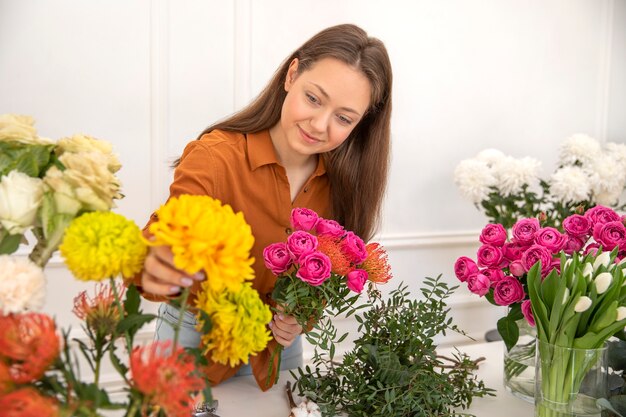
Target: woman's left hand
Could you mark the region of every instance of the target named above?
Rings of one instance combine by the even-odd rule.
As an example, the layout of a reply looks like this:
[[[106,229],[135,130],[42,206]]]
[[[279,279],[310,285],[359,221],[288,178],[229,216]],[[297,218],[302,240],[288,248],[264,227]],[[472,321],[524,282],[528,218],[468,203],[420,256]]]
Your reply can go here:
[[[294,341],[296,337],[302,333],[303,328],[296,321],[295,317],[283,314],[284,313],[276,313],[269,326],[276,341],[284,347],[289,347]]]

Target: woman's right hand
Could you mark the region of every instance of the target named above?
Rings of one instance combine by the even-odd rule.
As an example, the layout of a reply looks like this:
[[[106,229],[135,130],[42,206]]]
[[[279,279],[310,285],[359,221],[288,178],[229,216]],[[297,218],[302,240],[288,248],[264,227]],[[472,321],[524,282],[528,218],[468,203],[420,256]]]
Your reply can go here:
[[[173,254],[169,246],[150,247],[144,262],[144,269],[142,273],[141,282],[142,288],[144,292],[156,295],[171,295],[179,293],[183,287],[189,287],[193,284],[194,280],[201,281],[205,279],[204,273],[200,272],[190,276],[190,275],[174,266]]]

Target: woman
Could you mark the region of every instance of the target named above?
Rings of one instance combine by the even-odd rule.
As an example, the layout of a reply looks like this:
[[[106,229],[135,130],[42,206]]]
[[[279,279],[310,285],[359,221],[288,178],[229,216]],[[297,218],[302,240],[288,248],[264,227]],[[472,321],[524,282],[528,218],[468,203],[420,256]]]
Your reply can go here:
[[[255,257],[253,286],[268,304],[276,278],[264,265],[262,251],[268,244],[285,239],[290,232],[290,214],[293,207],[308,207],[324,217],[334,219],[366,240],[371,239],[377,225],[386,182],[389,156],[392,74],[390,62],[384,44],[354,25],[346,24],[327,28],[311,38],[287,58],[258,97],[243,110],[204,130],[198,139],[189,143],[177,163],[173,182],[170,187],[170,197],[186,194],[208,195],[232,206],[235,211],[242,211],[253,232],[255,242],[251,255]],[[139,285],[144,297],[154,300],[165,300],[185,287],[191,287],[192,301],[202,279],[212,279],[199,274],[190,277],[173,266],[172,254],[168,247],[152,247],[146,259]],[[266,391],[275,379],[267,377],[271,354],[278,344],[283,345],[282,369],[298,367],[302,361],[300,337],[302,330],[293,317],[277,314],[269,325],[274,339],[263,352],[250,358],[250,367],[243,367],[238,374],[253,373],[260,387]],[[238,369],[212,363],[206,373],[211,383],[216,384],[237,373]],[[194,321],[191,313],[187,325],[180,333],[183,345],[198,346],[200,336],[193,327]],[[170,325],[157,325],[158,339],[172,338]],[[165,303],[160,307],[160,316],[177,316],[177,309]]]

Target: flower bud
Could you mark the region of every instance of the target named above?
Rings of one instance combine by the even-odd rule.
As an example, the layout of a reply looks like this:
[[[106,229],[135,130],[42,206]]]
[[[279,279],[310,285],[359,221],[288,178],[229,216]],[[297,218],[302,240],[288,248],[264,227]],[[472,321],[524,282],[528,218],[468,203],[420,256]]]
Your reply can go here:
[[[599,255],[598,255],[594,261],[593,266],[594,271],[598,269],[601,266],[609,267],[608,266],[610,262],[610,252],[603,252]]]
[[[589,297],[585,296],[580,296],[574,307],[575,312],[581,313],[585,311],[590,308],[592,304],[592,300]]]
[[[566,287],[564,292],[562,304],[566,304],[566,303],[569,298],[570,293],[569,288]]]
[[[590,263],[586,263],[583,269],[582,273],[584,277],[589,278],[591,277],[593,272],[593,268],[591,264]]]
[[[612,281],[612,275],[608,272],[603,272],[596,277],[594,283],[598,294],[603,294],[607,290],[610,285]]]
[[[621,306],[617,308],[617,316],[616,321],[620,321],[626,319],[626,308],[625,306]]]

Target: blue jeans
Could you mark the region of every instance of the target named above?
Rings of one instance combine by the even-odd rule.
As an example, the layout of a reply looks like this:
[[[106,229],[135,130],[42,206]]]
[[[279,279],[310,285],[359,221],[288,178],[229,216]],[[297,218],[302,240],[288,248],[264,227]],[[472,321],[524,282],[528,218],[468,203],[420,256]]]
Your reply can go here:
[[[174,336],[174,329],[169,323],[175,324],[178,320],[180,312],[177,308],[163,302],[159,308],[159,317],[156,325],[155,340],[173,340]],[[186,310],[185,312],[179,333],[179,344],[184,347],[194,348],[199,347],[201,338],[200,334],[196,329],[197,322],[194,314]],[[302,366],[303,361],[302,354],[302,341],[300,335],[294,341],[290,347],[283,349],[281,357],[281,370],[294,369]],[[235,376],[251,375],[252,371],[249,364],[244,364],[238,371]]]

